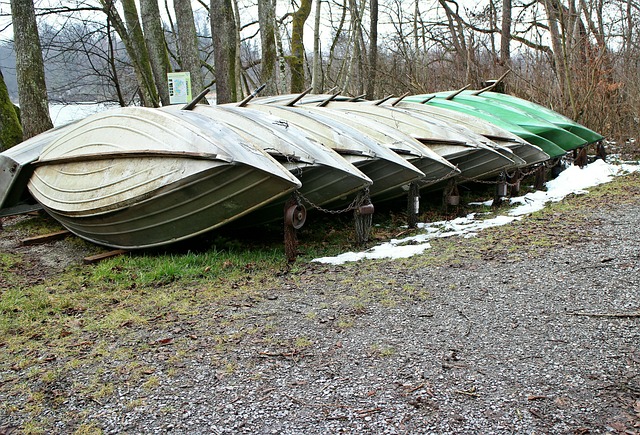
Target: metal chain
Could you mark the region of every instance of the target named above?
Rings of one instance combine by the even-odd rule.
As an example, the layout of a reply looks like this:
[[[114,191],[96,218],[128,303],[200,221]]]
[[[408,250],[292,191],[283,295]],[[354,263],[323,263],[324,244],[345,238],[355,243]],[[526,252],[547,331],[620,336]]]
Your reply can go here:
[[[450,172],[439,178],[434,180],[428,180],[422,179],[424,180],[419,180],[419,182],[423,182],[430,183],[427,185],[432,185],[453,177],[460,172],[456,166],[455,170],[451,170]]]
[[[535,166],[531,171],[525,172],[515,181],[511,183],[505,181],[485,180],[477,180],[472,178],[468,178],[461,176],[458,177],[464,181],[472,181],[476,183],[489,185],[494,184],[499,184],[505,182],[507,186],[511,187],[516,185],[525,178],[529,176],[534,174],[535,172],[539,170],[540,166]],[[515,175],[515,170],[514,173]]]
[[[346,208],[338,210],[332,210],[326,209],[314,203],[307,198],[299,191],[295,191],[296,195],[308,205],[313,208],[319,211],[330,214],[340,214],[355,210],[364,204],[369,195],[369,188],[367,187],[363,189],[365,194],[363,195],[358,194],[353,200]]]

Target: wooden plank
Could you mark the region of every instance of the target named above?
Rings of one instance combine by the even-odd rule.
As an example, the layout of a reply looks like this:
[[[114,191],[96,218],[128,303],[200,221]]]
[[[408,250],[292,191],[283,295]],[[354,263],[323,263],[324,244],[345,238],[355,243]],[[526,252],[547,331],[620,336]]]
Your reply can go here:
[[[129,251],[122,249],[117,249],[119,250],[114,250],[86,257],[82,260],[84,264],[93,264],[103,260],[117,256],[122,255]]]
[[[66,237],[71,234],[69,230],[62,230],[57,232],[26,238],[21,241],[22,245],[31,245],[42,244],[47,243],[53,241],[60,240]]]

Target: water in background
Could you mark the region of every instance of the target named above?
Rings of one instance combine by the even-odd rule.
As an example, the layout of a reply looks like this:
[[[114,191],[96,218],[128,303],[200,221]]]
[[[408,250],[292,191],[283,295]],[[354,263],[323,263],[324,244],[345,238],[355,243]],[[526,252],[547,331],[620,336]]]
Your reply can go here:
[[[78,103],[74,104],[50,104],[50,116],[55,127],[61,126],[84,118],[88,116],[117,106],[116,104],[96,103]]]

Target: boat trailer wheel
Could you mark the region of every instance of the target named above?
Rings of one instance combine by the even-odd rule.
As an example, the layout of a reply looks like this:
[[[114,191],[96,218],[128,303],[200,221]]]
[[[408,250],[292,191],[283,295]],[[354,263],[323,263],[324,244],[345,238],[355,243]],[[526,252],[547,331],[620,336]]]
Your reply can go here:
[[[306,220],[307,213],[306,208],[302,205],[295,205],[288,208],[285,213],[285,223],[295,229],[300,229],[304,224]]]

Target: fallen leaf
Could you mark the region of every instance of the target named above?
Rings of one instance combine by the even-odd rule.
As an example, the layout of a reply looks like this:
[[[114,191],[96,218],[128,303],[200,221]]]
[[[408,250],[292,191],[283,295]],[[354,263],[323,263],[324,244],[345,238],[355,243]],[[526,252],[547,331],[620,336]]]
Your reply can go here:
[[[165,338],[157,340],[156,341],[151,343],[151,345],[159,345],[159,346],[171,344],[173,342],[173,338]]]

